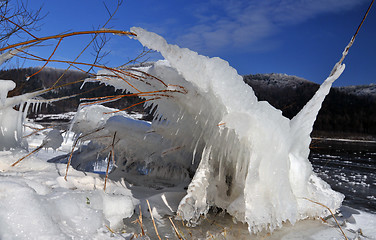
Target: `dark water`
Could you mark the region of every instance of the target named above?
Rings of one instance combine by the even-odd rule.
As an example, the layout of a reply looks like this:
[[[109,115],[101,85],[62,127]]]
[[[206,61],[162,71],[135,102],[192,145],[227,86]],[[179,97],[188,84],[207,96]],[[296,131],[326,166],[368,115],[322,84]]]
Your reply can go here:
[[[344,201],[344,205],[363,210],[374,212],[376,213],[376,142],[366,141],[348,141],[315,139],[312,143],[311,153],[309,158],[314,168],[314,171],[324,180],[331,185],[332,189],[342,193],[346,196]]]

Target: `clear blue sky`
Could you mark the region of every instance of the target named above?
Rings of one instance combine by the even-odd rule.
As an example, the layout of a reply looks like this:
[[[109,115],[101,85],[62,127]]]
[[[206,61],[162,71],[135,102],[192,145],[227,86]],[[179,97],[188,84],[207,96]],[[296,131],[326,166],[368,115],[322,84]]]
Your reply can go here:
[[[241,74],[270,73],[284,73],[301,77],[320,83],[327,77],[333,66],[339,59],[343,50],[353,35],[369,4],[370,0],[249,0],[192,0],[188,1],[174,0],[125,0],[120,9],[108,26],[120,30],[128,30],[133,26],[139,26],[162,35],[170,43],[189,48],[203,55],[220,57],[226,60]],[[42,30],[36,34],[40,36],[51,35],[67,31],[90,30],[102,25],[109,17],[102,0],[34,0],[28,2],[31,7],[43,5],[43,11],[48,14],[43,23]],[[347,67],[341,78],[337,80],[335,86],[358,85],[376,83],[376,5],[374,5],[345,61]],[[121,65],[141,50],[141,44],[126,37],[112,36],[111,42],[105,47],[113,52],[107,57],[110,66]],[[90,39],[76,37],[64,42],[56,54],[56,58],[73,59]],[[111,12],[115,7],[115,0],[105,2]],[[35,53],[49,55],[41,48],[31,50]],[[89,61],[89,54],[79,60]],[[51,45],[57,43],[52,41]]]

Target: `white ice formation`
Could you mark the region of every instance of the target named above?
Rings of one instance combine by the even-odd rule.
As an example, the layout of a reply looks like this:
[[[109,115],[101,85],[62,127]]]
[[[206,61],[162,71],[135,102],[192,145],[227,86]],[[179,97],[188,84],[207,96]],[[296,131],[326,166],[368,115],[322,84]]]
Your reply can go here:
[[[9,80],[0,80],[0,141],[0,150],[5,150],[17,147],[18,146],[25,145],[25,141],[22,141],[22,114],[18,114],[20,113],[12,108],[14,105],[10,103],[12,99],[11,98],[7,98],[8,92],[14,89],[16,85],[13,81]]]
[[[90,144],[81,146],[80,151],[74,152],[72,160],[72,166],[79,170],[92,171],[93,165],[102,162],[106,164],[108,160],[108,152],[111,148],[111,144],[114,143],[115,157],[117,166],[111,173],[111,179],[116,180],[124,178],[129,182],[147,186],[156,187],[159,183],[163,185],[175,185],[172,183],[181,183],[189,181],[189,171],[193,166],[190,161],[186,162],[177,160],[177,159],[184,159],[183,155],[189,155],[184,150],[176,151],[170,148],[171,142],[155,132],[151,123],[133,119],[123,112],[110,113],[116,110],[99,105],[92,106],[83,108],[78,111],[72,125],[72,129],[76,134],[81,143],[91,140]]]
[[[43,102],[33,98],[37,96],[42,94],[43,90],[38,91],[24,94],[12,97],[8,97],[8,92],[14,89],[17,85],[11,80],[0,80],[0,150],[6,150],[20,148],[27,148],[27,142],[22,138],[23,128],[23,123],[29,109],[33,107],[34,111],[38,110]],[[13,109],[17,106],[18,110]]]
[[[11,80],[0,80],[0,150],[6,150],[20,148],[27,148],[27,142],[22,137],[24,120],[30,108],[33,108],[34,112],[38,111],[43,103],[48,103],[49,99],[45,101],[36,99],[34,98],[44,93],[44,90],[34,91],[36,92],[27,93],[11,97],[8,97],[8,93],[16,87],[16,83]],[[1,65],[23,50],[30,46],[25,46],[18,49],[13,49],[0,55],[0,65]],[[56,145],[60,140],[59,136],[50,143],[45,142],[44,145],[55,149],[59,146]],[[17,106],[18,110],[13,109]],[[57,133],[56,131],[50,134]],[[49,140],[47,136],[46,141]]]
[[[147,174],[156,171],[168,178],[175,170],[198,166],[185,196],[179,204],[178,215],[193,225],[199,221],[200,215],[206,214],[212,205],[224,209],[239,221],[248,223],[250,232],[271,231],[282,226],[284,222],[294,223],[299,220],[311,217],[323,217],[329,215],[327,209],[310,201],[318,202],[334,210],[339,208],[345,196],[332,190],[329,185],[315,175],[308,160],[310,137],[314,122],[322,103],[332,84],[343,73],[344,65],[337,66],[334,74],[327,78],[315,95],[299,113],[291,120],[284,117],[280,111],[263,101],[258,101],[251,87],[244,83],[242,78],[224,59],[202,56],[188,49],[169,44],[160,36],[140,28],[132,28],[137,40],[146,47],[160,52],[165,59],[156,63],[125,69],[126,74],[101,69],[96,80],[123,90],[138,94],[146,100],[145,107],[153,107],[155,116],[151,125],[146,125],[140,121],[132,121],[120,116],[105,117],[100,116],[102,123],[97,125],[97,130],[87,128],[86,133],[96,134],[103,130],[113,136],[116,148],[124,150],[116,153],[118,169],[114,171],[120,173],[131,166],[127,161],[142,163],[147,169]],[[75,131],[83,134],[88,125],[84,124],[81,128],[77,125]],[[169,171],[162,172],[163,166],[170,166]],[[75,121],[80,124],[86,122],[79,118]],[[101,142],[98,137],[93,137],[94,141]],[[102,112],[96,107],[95,113]],[[86,120],[91,122],[94,117]],[[107,140],[108,147],[111,140]]]

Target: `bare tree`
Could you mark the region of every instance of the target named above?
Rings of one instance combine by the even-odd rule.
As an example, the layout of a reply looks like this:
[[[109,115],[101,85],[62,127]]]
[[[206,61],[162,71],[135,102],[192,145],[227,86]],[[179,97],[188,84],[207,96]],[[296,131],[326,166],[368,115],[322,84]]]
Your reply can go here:
[[[10,0],[0,0],[0,49],[8,44],[9,40],[13,37],[17,37],[17,39],[28,38],[37,38],[31,32],[38,30],[40,26],[41,20],[46,16],[41,14],[42,6],[34,10],[28,7],[28,1]]]
[[[38,39],[31,33],[39,30],[41,21],[46,15],[41,15],[42,6],[34,10],[28,7],[28,2],[20,0],[0,0],[0,49],[2,49],[7,46],[12,42],[12,39],[16,39],[17,42],[20,39],[31,39],[29,38]],[[2,50],[0,50],[0,65],[8,60],[20,51],[17,50],[10,51],[6,53]],[[22,47],[21,50],[26,48],[28,47]],[[18,64],[18,58],[17,60],[17,66]]]

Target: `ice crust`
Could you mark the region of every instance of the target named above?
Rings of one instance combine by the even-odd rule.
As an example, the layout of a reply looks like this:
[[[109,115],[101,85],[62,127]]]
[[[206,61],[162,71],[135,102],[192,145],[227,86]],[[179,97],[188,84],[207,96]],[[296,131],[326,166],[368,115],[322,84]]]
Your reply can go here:
[[[140,28],[132,28],[137,40],[146,47],[160,52],[165,59],[152,64],[130,67],[124,70],[132,74],[120,75],[107,70],[99,70],[97,80],[120,89],[134,93],[159,91],[159,94],[142,94],[146,100],[145,107],[151,106],[154,110],[154,119],[151,125],[147,126],[140,121],[132,121],[117,117],[104,119],[101,115],[103,129],[113,134],[117,132],[119,140],[117,149],[125,149],[116,152],[118,161],[123,161],[114,172],[125,172],[131,166],[129,162],[140,164],[148,169],[146,175],[158,169],[173,165],[170,171],[160,171],[159,177],[170,178],[177,169],[197,169],[185,195],[180,203],[177,214],[192,225],[196,224],[202,214],[206,214],[212,205],[224,209],[237,220],[248,224],[250,232],[271,231],[282,226],[284,222],[294,223],[299,220],[311,217],[324,217],[330,214],[327,209],[310,201],[320,202],[334,211],[340,207],[344,196],[332,190],[329,185],[316,176],[308,159],[311,130],[321,105],[332,84],[341,74],[344,69],[344,65],[337,66],[334,72],[322,85],[315,95],[299,113],[291,121],[283,116],[280,110],[276,109],[266,102],[258,101],[251,87],[244,83],[242,78],[225,60],[203,56],[188,49],[169,44],[160,36]],[[83,127],[77,127],[76,132],[83,134],[89,123]],[[93,141],[99,142],[105,146],[110,144],[94,137]],[[129,146],[129,139],[135,139],[135,146]],[[167,150],[153,152],[157,148]],[[150,132],[154,136],[148,139]],[[97,111],[85,110],[89,113]],[[85,122],[78,118],[80,123]]]

